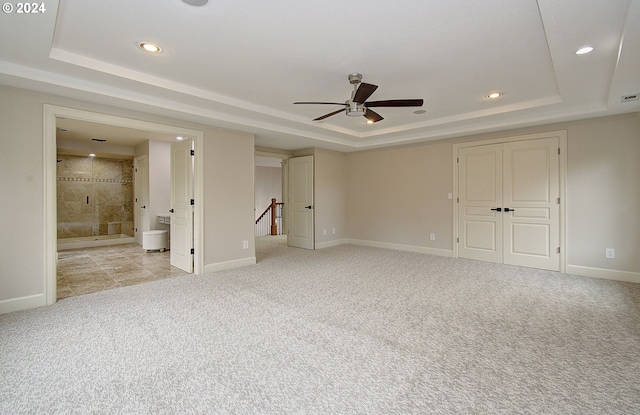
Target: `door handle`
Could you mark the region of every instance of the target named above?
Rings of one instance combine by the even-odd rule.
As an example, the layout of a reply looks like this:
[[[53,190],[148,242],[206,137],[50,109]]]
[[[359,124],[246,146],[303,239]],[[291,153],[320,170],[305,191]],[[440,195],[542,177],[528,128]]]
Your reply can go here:
[[[505,208],[505,212],[514,212],[515,210],[516,209]]]
[[[500,212],[502,211],[502,208],[493,208],[490,210]]]
[[[146,209],[146,206],[144,205],[140,207],[143,209]]]
[[[174,209],[170,209],[169,211],[170,213],[174,213]]]
[[[314,206],[310,205],[309,206],[305,206],[305,209],[314,209]]]

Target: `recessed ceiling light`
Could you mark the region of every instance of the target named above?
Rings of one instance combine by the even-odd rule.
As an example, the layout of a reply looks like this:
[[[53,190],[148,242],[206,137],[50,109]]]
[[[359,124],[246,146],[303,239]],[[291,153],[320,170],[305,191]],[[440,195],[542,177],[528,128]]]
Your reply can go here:
[[[87,156],[92,157],[96,157],[96,154],[92,153],[91,153]]]
[[[207,4],[208,2],[208,0],[181,0],[185,3],[194,6],[202,6]]]
[[[487,95],[486,98],[493,99],[499,98],[499,97],[503,95],[503,93],[501,92],[494,92]]]
[[[593,51],[593,47],[589,46],[586,46],[576,51],[576,54],[580,55],[582,54],[586,54],[592,51]]]
[[[141,42],[140,44],[139,42],[139,47],[143,50],[150,53],[160,53],[162,50],[159,46],[153,43],[149,42]]]
[[[176,139],[179,141],[183,140],[185,138],[181,136],[177,136]]]

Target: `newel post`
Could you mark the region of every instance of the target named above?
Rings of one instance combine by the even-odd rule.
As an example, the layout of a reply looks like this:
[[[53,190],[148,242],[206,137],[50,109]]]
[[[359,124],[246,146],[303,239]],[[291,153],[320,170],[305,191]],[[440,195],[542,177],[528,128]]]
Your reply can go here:
[[[276,214],[276,198],[272,198],[271,201],[271,235],[277,235]]]

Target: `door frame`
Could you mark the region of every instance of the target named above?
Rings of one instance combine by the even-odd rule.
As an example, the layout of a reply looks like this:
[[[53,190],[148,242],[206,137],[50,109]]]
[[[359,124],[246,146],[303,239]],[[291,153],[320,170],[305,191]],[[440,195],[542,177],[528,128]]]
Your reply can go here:
[[[57,297],[57,279],[56,270],[57,248],[56,163],[56,118],[61,117],[161,133],[193,137],[195,150],[194,161],[194,197],[197,202],[194,207],[194,274],[201,274],[204,268],[203,243],[203,213],[204,188],[203,181],[204,176],[203,159],[203,131],[94,112],[47,104],[43,104],[43,192],[44,200],[43,221],[44,235],[43,242],[44,248],[43,281],[46,305],[55,304]]]
[[[559,161],[559,186],[560,208],[559,217],[560,223],[559,227],[560,249],[560,272],[566,272],[567,239],[566,234],[567,229],[566,212],[567,201],[566,192],[567,145],[567,130],[558,130],[548,132],[513,136],[475,141],[471,141],[459,143],[453,145],[453,201],[452,205],[453,215],[453,233],[452,237],[453,245],[453,257],[458,259],[458,240],[459,234],[458,224],[459,180],[458,173],[459,167],[458,160],[459,148],[471,147],[494,144],[501,144],[509,142],[523,141],[547,138],[558,138],[558,145],[560,150]]]
[[[147,217],[146,226],[141,226],[142,223],[140,209],[138,200],[140,195],[138,192],[143,192],[146,197],[146,203],[148,203],[149,193],[149,177],[148,173],[149,163],[148,153],[140,156],[134,157],[134,210],[133,214],[134,224],[134,237],[135,243],[142,245],[143,241],[142,236],[143,232],[150,229],[146,229],[150,224]],[[144,160],[146,164],[145,179],[145,186],[141,186],[138,179],[138,169],[141,163],[141,160]]]

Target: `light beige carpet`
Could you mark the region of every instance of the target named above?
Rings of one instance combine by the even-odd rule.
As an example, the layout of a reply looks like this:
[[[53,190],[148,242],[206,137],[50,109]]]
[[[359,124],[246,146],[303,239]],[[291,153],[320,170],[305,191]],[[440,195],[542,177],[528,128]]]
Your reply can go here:
[[[52,306],[0,316],[0,413],[214,414],[640,414],[640,285],[570,276],[552,272],[349,245],[311,251],[285,247],[279,239],[259,239],[258,265],[201,276],[186,276],[67,299]]]

